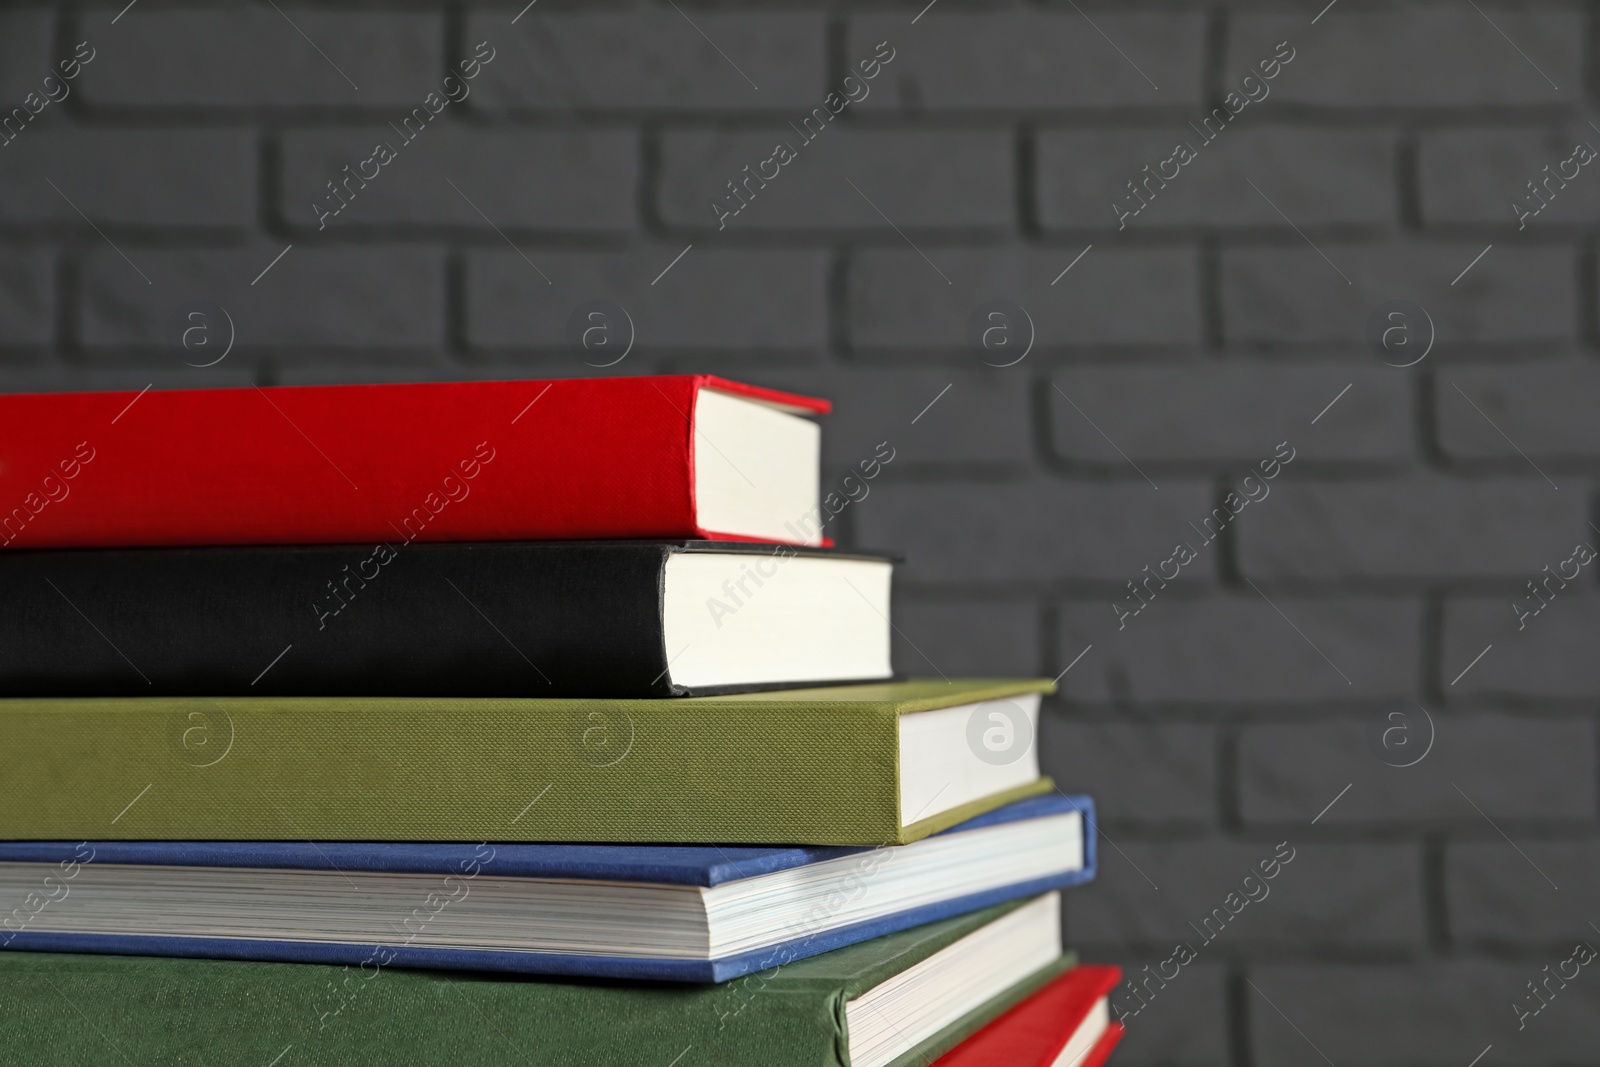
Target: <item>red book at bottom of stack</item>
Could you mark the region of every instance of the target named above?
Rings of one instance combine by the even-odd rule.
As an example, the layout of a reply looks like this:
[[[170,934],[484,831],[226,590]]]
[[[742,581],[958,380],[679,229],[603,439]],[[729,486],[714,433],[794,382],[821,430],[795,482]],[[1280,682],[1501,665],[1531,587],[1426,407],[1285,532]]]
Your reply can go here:
[[[1110,966],[1080,966],[1070,970],[987,1025],[937,1061],[935,1067],[1100,1067],[1123,1035],[1124,1025],[1110,1020],[1108,995],[1120,979],[1120,968]]]

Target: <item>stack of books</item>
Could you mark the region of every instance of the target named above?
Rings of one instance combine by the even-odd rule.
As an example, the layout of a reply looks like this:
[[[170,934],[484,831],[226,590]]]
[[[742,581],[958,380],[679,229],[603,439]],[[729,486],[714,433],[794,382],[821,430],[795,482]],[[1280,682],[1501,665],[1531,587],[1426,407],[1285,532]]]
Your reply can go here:
[[[892,558],[825,544],[818,401],[699,375],[607,379],[0,397],[0,604],[0,949],[1,1029],[14,1062],[460,1063],[1096,1067],[1122,1034],[1107,1012],[1117,969],[1081,965],[1061,946],[1060,891],[1093,877],[1093,805],[1041,778],[1033,739],[1045,680],[901,680],[890,663]],[[873,478],[894,449],[887,442],[858,475]]]

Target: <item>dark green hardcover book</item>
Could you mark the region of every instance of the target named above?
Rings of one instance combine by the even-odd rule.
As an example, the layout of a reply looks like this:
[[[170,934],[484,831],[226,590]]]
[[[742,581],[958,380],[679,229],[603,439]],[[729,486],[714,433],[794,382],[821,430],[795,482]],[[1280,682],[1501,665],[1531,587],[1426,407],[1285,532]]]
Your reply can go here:
[[[379,957],[357,967],[0,952],[0,1062],[41,1067],[92,1064],[208,1065],[222,1063],[306,1067],[535,1064],[545,1067],[901,1067],[927,1064],[1075,963],[1059,950],[1059,901],[1054,893],[887,936],[720,985],[699,987],[528,979],[390,969]]]

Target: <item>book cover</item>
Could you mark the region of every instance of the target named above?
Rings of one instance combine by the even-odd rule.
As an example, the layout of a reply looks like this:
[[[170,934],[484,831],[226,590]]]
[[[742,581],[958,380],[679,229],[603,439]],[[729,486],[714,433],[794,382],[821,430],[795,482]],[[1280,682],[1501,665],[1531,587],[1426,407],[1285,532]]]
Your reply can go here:
[[[1097,1003],[1106,997],[1121,977],[1118,967],[1081,965],[1063,974],[995,1019],[935,1062],[935,1067],[1081,1067],[1101,1067],[1123,1035],[1123,1024],[1111,1021],[1095,1041],[1077,1057],[1060,1064],[1060,1058],[1079,1027],[1088,1020]]]
[[[200,695],[662,697],[892,678],[888,587],[892,563],[885,557],[814,549],[711,542],[497,542],[411,545],[392,536],[375,544],[0,552],[0,691],[8,695]],[[728,573],[681,589],[676,564],[688,558]],[[750,647],[773,649],[764,672],[751,665]]]
[[[756,400],[790,412],[825,413],[827,402],[748,386],[705,375],[589,379],[0,395],[0,546],[15,548],[163,545],[271,544],[610,538],[723,538],[742,532],[701,528],[696,505],[696,454],[720,447],[696,430],[701,390]],[[815,544],[815,537],[786,535],[779,525],[766,538]]]
[[[1002,767],[979,755],[971,730],[1054,685],[1044,680],[933,680],[662,700],[585,700],[465,698],[19,698],[0,701],[0,840],[280,840],[892,844],[916,840],[1019,798],[1053,791],[1048,779],[1036,778],[1034,748]],[[902,720],[972,705],[982,720],[960,712],[938,754],[946,763],[922,772],[919,798],[902,811]],[[988,781],[1018,783],[984,793]]]
[[[1015,909],[1011,903],[872,940],[717,986],[514,979],[461,973],[402,970],[377,959],[349,967],[0,952],[0,1002],[6,1003],[6,1050],[17,1062],[41,1065],[118,1062],[165,1063],[238,1062],[268,1064],[291,1048],[295,1064],[345,1067],[402,1063],[536,1063],[553,1067],[635,1067],[639,1064],[792,1067],[847,1067],[845,1004]],[[1068,954],[943,1027],[887,1067],[928,1062],[1072,965]]]
[[[0,879],[24,905],[0,917],[0,949],[355,964],[382,945],[396,966],[719,983],[908,928],[1089,881],[1095,875],[1094,810],[1090,797],[1053,795],[1016,802],[933,835],[932,840],[1049,817],[1077,815],[1082,821],[1081,865],[1073,868],[1068,856],[1049,857],[1059,869],[1040,876],[988,878],[994,864],[939,879],[950,890],[908,907],[905,865],[916,863],[900,845],[884,849],[723,846],[150,841],[0,842]],[[801,913],[767,905],[775,926],[771,942],[753,951],[696,959],[643,955],[633,938],[631,954],[470,948],[462,920],[503,907],[510,878],[602,882],[593,892],[604,895],[617,883],[708,889],[825,864],[834,872],[810,892],[813,903]],[[350,883],[363,900],[316,937],[272,938],[262,925],[269,906],[276,930],[304,925],[306,901],[327,912],[331,889],[307,885],[264,893],[262,875],[277,871],[325,872],[334,893],[362,874],[411,875],[397,895],[383,882]],[[209,926],[208,933],[185,936],[130,933],[129,907],[137,902],[115,867],[163,867],[153,901],[182,900],[169,908],[186,931]],[[221,868],[237,887],[216,910],[203,910],[198,898],[214,885],[193,875],[208,868]],[[573,926],[562,928],[559,937],[570,945],[584,935],[581,905],[569,904]],[[213,924],[219,914],[245,928],[252,936],[223,936]],[[633,889],[635,922],[646,923],[644,906],[655,903]],[[1041,857],[1018,857],[1017,869],[1034,870]],[[366,927],[379,931],[372,942],[357,936]],[[75,914],[63,924],[54,922],[68,906]],[[401,898],[392,910],[378,901]]]

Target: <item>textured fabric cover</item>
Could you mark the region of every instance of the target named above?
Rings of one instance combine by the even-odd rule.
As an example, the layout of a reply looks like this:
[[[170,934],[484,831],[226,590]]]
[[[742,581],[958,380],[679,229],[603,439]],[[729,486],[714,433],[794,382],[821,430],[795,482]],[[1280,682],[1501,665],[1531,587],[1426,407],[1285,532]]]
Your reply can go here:
[[[1074,872],[1060,876],[1033,880],[890,915],[880,919],[790,941],[743,955],[700,961],[448,949],[398,944],[389,946],[396,966],[609,978],[645,979],[703,983],[723,982],[892,933],[993,905],[1079,884],[1089,880],[1089,872]],[[375,945],[209,938],[47,933],[25,929],[0,936],[0,947],[18,950],[295,962],[359,964],[373,955]]]
[[[537,1064],[541,1067],[734,1067],[847,1067],[844,1003],[1017,906],[1004,906],[877,939],[723,985],[709,987],[521,979],[382,967],[226,962],[0,952],[0,1037],[6,1061],[38,1067],[120,1063],[183,1065],[230,1063],[267,1065],[287,1049],[295,1067]],[[895,1067],[928,1062],[1073,964],[1066,955],[896,1061]]]
[[[39,517],[22,525],[12,544],[18,548],[151,545],[372,543],[394,538],[397,525],[423,507],[428,518],[416,535],[426,541],[714,536],[696,524],[693,471],[696,436],[691,426],[700,389],[710,387],[815,413],[827,412],[827,402],[733,383],[707,375],[330,386],[12,395],[0,396],[0,424],[7,428],[0,492],[7,501],[38,497],[42,479],[71,472],[69,506],[28,505]],[[460,503],[437,503],[453,492]]]
[[[0,841],[0,862],[56,863],[82,857],[91,850],[95,864],[117,864],[436,874],[458,874],[460,864],[483,860],[481,845],[448,843],[313,841],[93,841],[85,850],[79,843],[60,841]],[[762,847],[733,845],[537,844],[498,844],[483,872],[503,877],[570,878],[702,886],[708,887],[867,852],[864,847]],[[1054,794],[1013,802],[933,835],[942,836],[1075,811],[1083,813],[1086,821],[1085,870],[1094,868],[1093,801],[1087,796]]]
[[[955,898],[738,955],[702,961],[450,949],[404,944],[390,946],[397,966],[613,978],[721,982],[923,924],[1093,880],[1095,873],[1094,811],[1090,797],[1053,795],[1016,802],[943,832],[947,834],[1077,810],[1086,818],[1084,866],[1079,870]],[[500,845],[481,869],[500,875],[676,882],[693,885],[714,884],[866,851],[859,849],[762,849],[741,847]],[[235,867],[307,867],[348,872],[357,870],[459,875],[457,864],[481,860],[480,846],[325,842],[96,842],[90,846],[94,864],[205,865]],[[214,938],[48,933],[23,927],[18,933],[0,929],[0,949],[295,962],[359,964],[371,955],[374,945]],[[2,842],[0,860],[56,864],[86,855],[78,844],[55,842]]]
[[[376,698],[239,698],[12,699],[0,701],[0,839],[140,839],[798,843],[814,845],[876,845],[914,840],[1015,800],[1053,790],[1048,779],[976,801],[901,829],[898,808],[898,717],[903,714],[1051,689],[1049,681],[975,681],[894,683],[669,700],[563,700]],[[195,751],[199,723],[214,746]],[[603,729],[607,744],[596,749],[595,729]]]
[[[0,692],[16,697],[191,696],[658,698],[691,693],[673,678],[665,631],[664,572],[676,553],[744,553],[756,562],[774,549],[745,542],[681,541],[512,541],[409,545],[393,533],[380,544],[0,551]],[[695,687],[696,695],[801,686],[778,677],[770,683]],[[792,553],[840,558],[844,553],[798,547]]]

